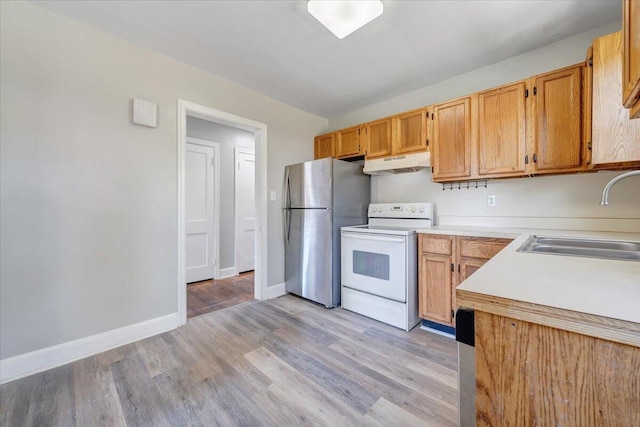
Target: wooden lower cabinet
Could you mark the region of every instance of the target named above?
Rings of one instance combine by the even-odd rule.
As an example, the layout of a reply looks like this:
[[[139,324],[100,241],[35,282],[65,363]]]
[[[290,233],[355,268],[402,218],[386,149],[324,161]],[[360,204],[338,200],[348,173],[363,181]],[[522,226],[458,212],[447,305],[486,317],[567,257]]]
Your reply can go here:
[[[476,383],[476,426],[640,426],[640,348],[475,310]]]
[[[421,234],[419,241],[419,270],[418,274],[419,286],[419,314],[421,318],[448,326],[454,326],[454,315],[457,308],[455,300],[455,288],[507,245],[512,241],[510,239],[462,236]]]

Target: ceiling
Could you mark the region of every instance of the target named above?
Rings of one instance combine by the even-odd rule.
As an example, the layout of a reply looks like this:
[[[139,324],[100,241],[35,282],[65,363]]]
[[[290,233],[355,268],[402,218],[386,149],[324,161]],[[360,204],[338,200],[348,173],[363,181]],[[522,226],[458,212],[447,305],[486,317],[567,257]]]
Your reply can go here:
[[[33,1],[39,6],[224,78],[309,112],[325,117],[333,117],[554,42],[605,24],[621,20],[621,2],[616,0],[395,1],[384,0],[384,14],[340,41],[309,14],[303,1]]]

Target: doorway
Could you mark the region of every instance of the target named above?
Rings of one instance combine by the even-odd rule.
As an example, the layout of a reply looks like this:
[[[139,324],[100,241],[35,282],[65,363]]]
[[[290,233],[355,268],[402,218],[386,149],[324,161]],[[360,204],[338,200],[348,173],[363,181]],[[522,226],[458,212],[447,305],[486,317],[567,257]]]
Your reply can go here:
[[[266,222],[267,205],[266,190],[266,158],[267,128],[264,124],[179,99],[178,104],[178,266],[178,312],[181,325],[187,322],[187,315],[187,203],[185,187],[186,183],[187,141],[187,122],[190,117],[249,132],[253,135],[254,143],[253,198],[254,214],[253,227],[244,227],[253,237],[253,255],[245,255],[246,260],[253,260],[254,272],[236,276],[225,278],[215,278],[216,270],[220,275],[220,259],[223,252],[221,248],[213,249],[217,258],[214,262],[214,281],[227,281],[219,283],[219,289],[224,289],[224,285],[248,288],[247,283],[253,282],[253,298],[263,299],[266,294],[267,277],[266,254],[267,243]],[[218,240],[223,233],[221,229],[217,236],[213,234]],[[205,239],[201,237],[200,242],[201,248]],[[224,206],[222,198],[218,206]],[[234,268],[239,267],[235,258],[236,264]],[[250,214],[244,218],[251,218]],[[201,180],[206,179],[200,175]]]

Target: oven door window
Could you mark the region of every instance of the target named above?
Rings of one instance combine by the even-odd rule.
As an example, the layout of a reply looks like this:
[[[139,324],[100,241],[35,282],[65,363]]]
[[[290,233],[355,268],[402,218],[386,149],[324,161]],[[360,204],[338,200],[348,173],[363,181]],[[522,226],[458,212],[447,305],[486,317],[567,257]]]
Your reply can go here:
[[[369,233],[342,231],[341,236],[341,281],[343,286],[371,294],[402,302],[406,302],[407,252],[406,236],[389,235]]]
[[[390,260],[390,256],[386,254],[375,253],[357,250],[353,250],[353,273],[388,281],[390,276],[390,269],[389,264]]]

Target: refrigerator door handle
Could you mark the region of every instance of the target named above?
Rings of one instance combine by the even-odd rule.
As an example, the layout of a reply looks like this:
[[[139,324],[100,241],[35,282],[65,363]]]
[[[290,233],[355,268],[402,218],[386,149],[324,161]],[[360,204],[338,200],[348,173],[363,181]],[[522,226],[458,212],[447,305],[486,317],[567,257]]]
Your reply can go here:
[[[283,199],[284,205],[284,209],[289,209],[291,206],[291,191],[290,186],[289,167],[285,168],[285,174],[284,185],[285,187],[283,192],[284,196]]]
[[[284,218],[283,235],[284,239],[285,247],[288,246],[289,241],[290,237],[291,221],[291,213],[290,209],[285,208],[284,211]]]

